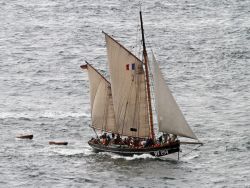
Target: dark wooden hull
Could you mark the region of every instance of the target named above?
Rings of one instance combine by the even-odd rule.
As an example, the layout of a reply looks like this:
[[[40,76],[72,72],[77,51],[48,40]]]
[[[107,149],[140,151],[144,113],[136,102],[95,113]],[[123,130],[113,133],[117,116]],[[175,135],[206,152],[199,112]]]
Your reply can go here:
[[[107,146],[100,143],[94,143],[94,142],[90,140],[88,143],[96,152],[110,152],[115,153],[120,155],[129,156],[147,154],[149,154],[153,156],[162,156],[172,154],[180,151],[180,143],[179,141],[172,143],[159,146],[155,147],[137,148],[132,148],[125,145],[109,145]]]

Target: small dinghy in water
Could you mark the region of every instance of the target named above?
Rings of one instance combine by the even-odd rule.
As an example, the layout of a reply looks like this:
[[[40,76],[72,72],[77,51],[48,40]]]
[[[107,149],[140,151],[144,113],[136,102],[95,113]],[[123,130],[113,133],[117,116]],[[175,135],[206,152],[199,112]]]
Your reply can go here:
[[[51,141],[50,140],[49,145],[68,145],[68,142],[56,141]]]
[[[164,79],[164,77],[156,61],[154,55],[152,55],[152,62],[151,66],[153,70],[149,69],[149,60],[146,49],[141,11],[140,11],[140,17],[142,37],[143,53],[143,59],[141,60],[108,34],[104,32],[106,42],[108,61],[110,76],[110,82],[97,70],[87,62],[80,68],[87,70],[90,83],[91,117],[92,123],[90,126],[96,133],[96,138],[92,138],[88,143],[94,150],[98,151],[111,152],[123,155],[146,154],[150,154],[154,156],[161,156],[179,152],[181,143],[176,136],[189,138],[198,141],[198,139],[188,124],[184,117]],[[154,130],[152,103],[152,97],[151,90],[153,88],[154,93],[156,114],[158,122],[158,129],[161,135],[157,140]],[[103,135],[97,134],[95,130],[100,130]],[[200,142],[192,142],[192,144],[200,144]],[[114,135],[111,139],[109,134]],[[151,84],[155,87],[151,88]]]
[[[29,134],[25,135],[24,134],[16,136],[16,138],[23,139],[33,139],[33,135],[31,134]]]

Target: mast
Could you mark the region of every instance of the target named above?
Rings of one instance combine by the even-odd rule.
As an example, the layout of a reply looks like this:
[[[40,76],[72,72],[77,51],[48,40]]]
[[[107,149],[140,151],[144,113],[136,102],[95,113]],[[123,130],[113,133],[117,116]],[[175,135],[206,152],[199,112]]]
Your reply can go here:
[[[150,87],[149,78],[148,61],[148,57],[146,49],[144,34],[143,23],[142,18],[142,14],[140,10],[140,16],[141,28],[142,36],[143,48],[143,52],[145,68],[146,78],[147,94],[148,102],[149,112],[150,124],[151,138],[154,139],[155,137],[153,126],[153,118],[152,109],[151,98]]]

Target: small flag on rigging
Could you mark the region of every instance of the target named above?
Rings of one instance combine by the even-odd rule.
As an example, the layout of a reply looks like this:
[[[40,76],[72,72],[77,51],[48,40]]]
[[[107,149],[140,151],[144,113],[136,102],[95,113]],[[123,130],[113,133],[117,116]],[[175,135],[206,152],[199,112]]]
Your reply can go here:
[[[135,63],[131,63],[133,64],[126,64],[126,70],[135,70]]]
[[[87,69],[88,67],[88,65],[87,64],[79,66],[83,69]]]

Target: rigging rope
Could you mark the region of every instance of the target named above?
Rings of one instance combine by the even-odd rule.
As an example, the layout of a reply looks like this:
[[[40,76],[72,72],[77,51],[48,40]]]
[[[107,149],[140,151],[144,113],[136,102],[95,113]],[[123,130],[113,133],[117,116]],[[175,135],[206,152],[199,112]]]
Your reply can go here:
[[[189,152],[185,154],[184,153],[181,157],[187,156],[189,154],[195,150],[202,146],[202,144],[193,149]]]

